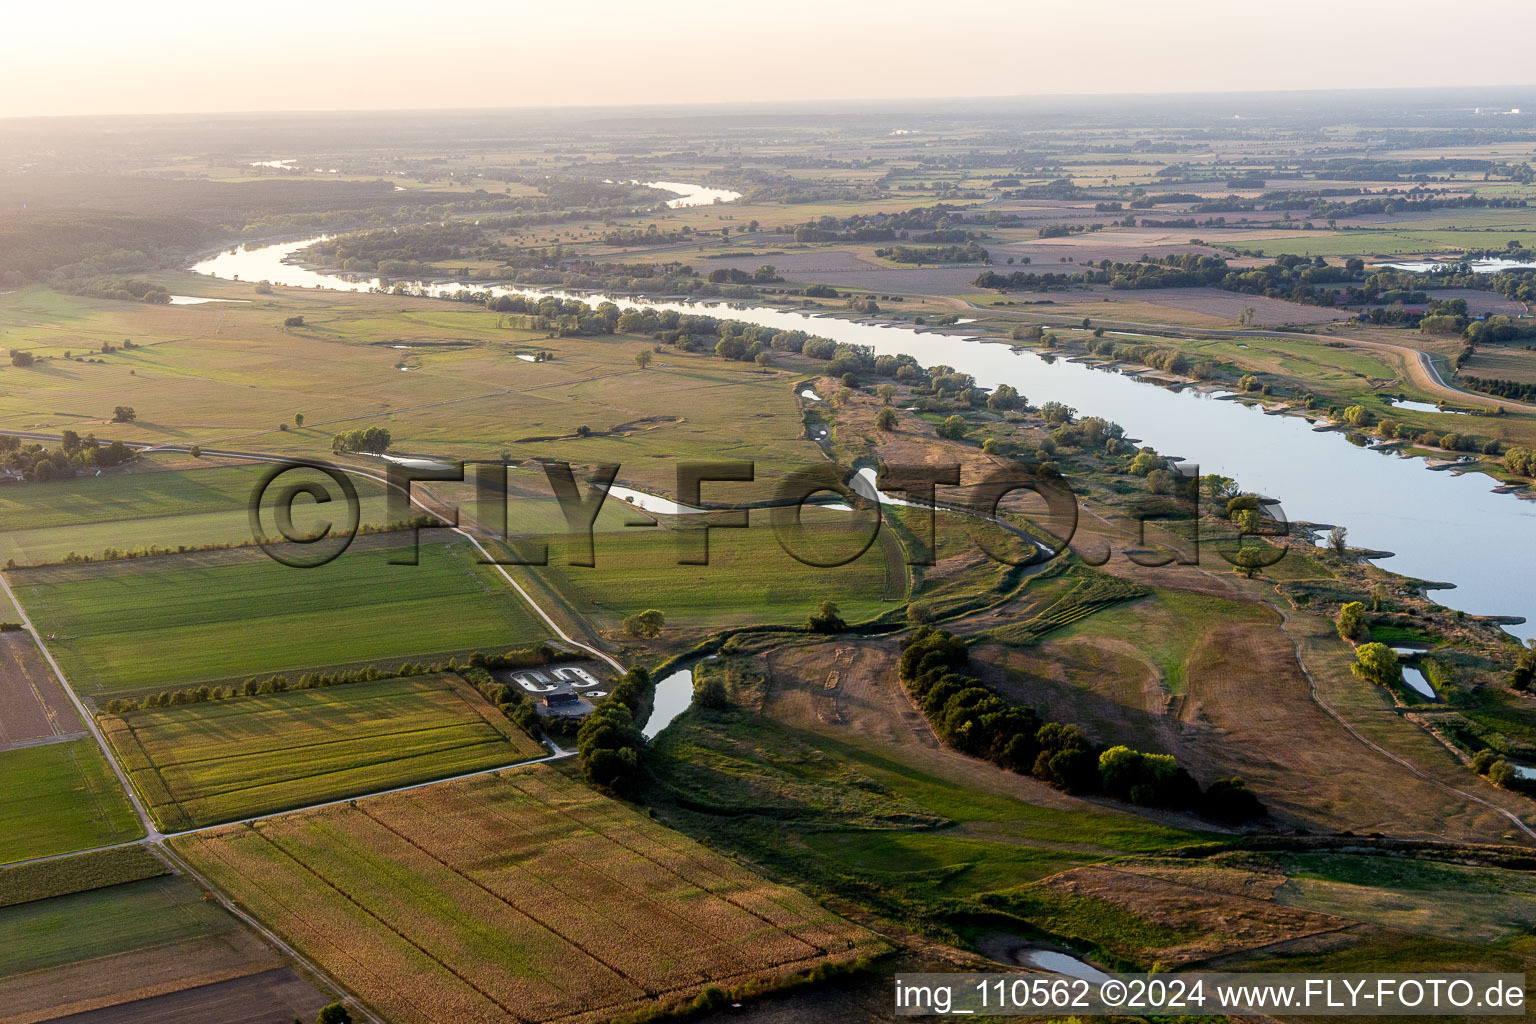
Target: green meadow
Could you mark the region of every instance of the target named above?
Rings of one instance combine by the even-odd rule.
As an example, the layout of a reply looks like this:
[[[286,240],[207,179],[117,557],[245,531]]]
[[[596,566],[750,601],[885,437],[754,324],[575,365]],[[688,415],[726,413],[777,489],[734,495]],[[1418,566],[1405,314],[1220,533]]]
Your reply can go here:
[[[701,530],[689,521],[701,516],[669,517],[685,521],[673,529],[633,529],[621,534],[598,534],[594,547],[594,567],[572,566],[554,558],[548,567],[534,570],[558,589],[581,612],[603,626],[616,627],[625,616],[650,608],[662,610],[669,625],[709,630],[749,624],[777,625],[800,624],[822,600],[834,600],[848,623],[872,618],[905,603],[909,582],[903,552],[888,528],[882,527],[881,537],[850,564],[833,567],[812,566],[786,552],[777,540],[767,510],[753,510],[747,529],[709,529],[708,565],[678,564],[682,557],[698,557]],[[857,550],[864,538],[846,513],[807,511],[805,534],[790,544],[818,561],[831,561]]]
[[[0,563],[10,559],[21,565],[61,561],[71,553],[98,558],[108,547],[127,551],[154,546],[171,549],[248,542],[252,537],[247,503],[270,467],[263,465],[217,465],[206,468],[183,468],[190,460],[182,456],[173,469],[155,456],[143,456],[135,471],[0,489]],[[353,473],[351,477],[359,495],[361,525],[378,525],[388,520],[383,484]],[[339,518],[339,505],[321,506],[302,498],[293,505],[295,532],[307,533]],[[263,520],[269,532],[273,529],[270,510]],[[316,472],[304,478],[325,479]]]
[[[130,841],[144,834],[140,824],[95,742],[89,736],[67,741],[0,751],[0,778],[5,782],[0,794],[0,863],[46,856]]]
[[[469,650],[523,646],[543,640],[548,632],[524,603],[466,542],[447,543],[424,531],[417,565],[391,565],[389,560],[407,555],[397,534],[358,538],[342,556],[320,568],[302,569],[282,565],[255,548],[15,571],[9,578],[76,689],[95,698],[217,681],[236,681],[256,675],[397,658],[426,658]]]

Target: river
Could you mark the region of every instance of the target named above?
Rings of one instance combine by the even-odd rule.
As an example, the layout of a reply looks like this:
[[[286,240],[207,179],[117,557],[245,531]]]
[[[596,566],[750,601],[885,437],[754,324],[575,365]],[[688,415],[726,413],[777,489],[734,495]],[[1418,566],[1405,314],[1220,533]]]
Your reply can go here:
[[[1536,502],[1492,493],[1493,481],[1479,473],[1427,472],[1422,461],[1357,447],[1337,432],[1318,432],[1302,417],[1264,414],[1260,409],[1190,390],[1176,392],[1114,372],[996,344],[905,326],[811,316],[795,310],[723,304],[651,301],[593,294],[569,296],[592,302],[611,301],[623,306],[719,315],[777,329],[806,331],[872,348],[877,354],[909,353],[925,366],[947,364],[972,375],[982,387],[1011,384],[1032,402],[1061,401],[1086,414],[1108,417],[1160,452],[1198,464],[1200,472],[1233,476],[1243,487],[1281,500],[1288,519],[1347,526],[1351,545],[1396,553],[1385,565],[1398,573],[1457,585],[1435,594],[1443,604],[1472,613],[1536,618],[1531,541],[1536,535]],[[193,266],[193,271],[226,279],[267,280],[276,285],[366,291],[379,286],[378,279],[342,279],[283,261],[319,239],[226,251]],[[536,288],[478,286],[478,290],[509,295],[547,294]],[[422,287],[435,295],[453,295],[465,286],[452,281]]]

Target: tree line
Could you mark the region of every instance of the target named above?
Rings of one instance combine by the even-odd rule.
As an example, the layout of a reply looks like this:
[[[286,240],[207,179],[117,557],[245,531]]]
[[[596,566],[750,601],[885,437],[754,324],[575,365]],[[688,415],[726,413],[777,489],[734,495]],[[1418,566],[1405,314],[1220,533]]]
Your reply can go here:
[[[965,640],[947,631],[921,625],[903,646],[898,677],[939,736],[961,752],[988,760],[1006,770],[1034,776],[1072,794],[1100,793],[1141,805],[1194,811],[1218,821],[1242,821],[1264,816],[1265,808],[1240,778],[1219,779],[1202,793],[1200,786],[1172,756],[1144,753],[1122,745],[1101,749],[1092,744],[1076,725],[1042,721],[1033,708],[1006,700],[971,673]]]

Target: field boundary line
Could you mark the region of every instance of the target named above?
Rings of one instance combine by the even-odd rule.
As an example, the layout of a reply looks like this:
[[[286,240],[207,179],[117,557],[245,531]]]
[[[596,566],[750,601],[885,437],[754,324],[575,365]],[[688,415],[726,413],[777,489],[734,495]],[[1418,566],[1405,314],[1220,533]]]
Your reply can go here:
[[[515,762],[444,778],[358,794],[276,812],[272,812],[162,835],[164,839],[180,838],[218,829],[241,825],[249,825],[260,821],[347,804],[357,801],[412,791],[432,786],[488,775],[532,765],[553,762],[575,756],[575,751],[561,750],[556,753],[539,758]]]
[[[513,782],[515,788],[553,813],[572,822],[581,828],[598,835],[681,882],[736,908],[767,926],[812,949],[819,955],[828,955],[831,950],[779,926],[759,912],[739,902],[729,893],[712,888],[690,877],[646,852],[621,840],[614,831],[604,829],[580,816],[573,810],[552,803],[543,796],[529,791]],[[622,821],[622,816],[616,812],[597,816],[601,824],[624,825],[629,832],[639,832],[633,826]],[[716,880],[715,885],[721,889],[731,884],[732,880],[707,865],[700,865]],[[593,865],[593,869],[627,890],[634,891],[632,887],[600,866]],[[697,859],[692,852],[669,846],[658,840],[656,844],[695,863]],[[498,814],[502,820],[512,822],[507,816]],[[577,809],[589,805],[576,803]]]
[[[374,1024],[385,1024],[382,1018],[358,997],[341,985],[326,972],[250,914],[237,906],[234,900],[223,894],[221,890],[165,844],[154,844],[157,853],[165,858],[188,878],[194,880],[207,892],[212,894],[226,910],[250,927],[265,940],[298,964],[314,978],[360,1010]]]
[[[306,863],[280,843],[252,826],[247,826],[248,830],[270,847],[312,876],[326,887],[407,944],[472,990],[516,1020],[523,1021],[527,1019],[478,985],[392,924],[384,917],[365,905],[318,870]],[[363,812],[370,821],[375,819]],[[428,855],[436,864],[440,862]]]
[[[0,587],[16,608],[22,624],[49,665],[112,769],[145,831],[144,841],[155,842],[162,836],[100,729],[94,715],[88,710],[46,645],[19,599],[11,587],[4,573],[0,571]]]
[[[359,808],[359,813],[413,848],[431,861],[519,915],[583,954],[647,996],[652,998],[655,994],[643,983],[557,928],[460,869],[437,856],[422,846],[414,839],[366,809]],[[541,884],[563,894],[562,890],[546,884],[541,876],[531,875]],[[519,867],[514,869],[528,874],[525,868]],[[475,843],[481,849],[485,849],[483,844]],[[607,1005],[623,1005],[616,1003]]]

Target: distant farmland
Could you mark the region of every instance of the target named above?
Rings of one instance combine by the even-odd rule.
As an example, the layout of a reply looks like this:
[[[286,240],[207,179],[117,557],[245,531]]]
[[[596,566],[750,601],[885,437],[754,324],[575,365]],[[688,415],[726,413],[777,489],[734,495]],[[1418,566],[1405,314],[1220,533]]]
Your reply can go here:
[[[456,676],[384,680],[138,711],[102,718],[102,726],[156,820],[166,829],[186,829],[509,764],[540,756],[544,750]]]
[[[436,543],[427,531],[416,566],[387,564],[402,538],[392,535],[358,538],[342,557],[318,569],[296,569],[277,563],[258,550],[222,551],[12,572],[11,583],[41,630],[53,636],[48,645],[79,692],[98,696],[181,687],[186,685],[389,658],[423,658],[473,649],[529,645],[548,635],[526,604],[484,565],[469,545]]]
[[[725,986],[786,976],[826,963],[850,960],[881,948],[877,939],[788,888],[777,886],[543,765],[175,839],[172,845],[213,881],[396,1024],[523,1021],[601,1021],[654,1002],[686,1001],[708,982]]]

